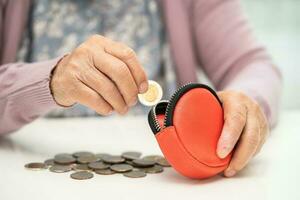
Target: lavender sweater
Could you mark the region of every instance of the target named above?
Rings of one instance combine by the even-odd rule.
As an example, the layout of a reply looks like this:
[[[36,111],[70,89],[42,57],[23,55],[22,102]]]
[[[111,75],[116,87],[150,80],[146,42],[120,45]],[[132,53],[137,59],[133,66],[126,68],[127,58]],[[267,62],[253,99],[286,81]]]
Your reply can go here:
[[[196,74],[196,68],[200,66],[213,83],[217,90],[223,90],[232,89],[242,91],[257,101],[263,109],[271,126],[276,123],[278,112],[278,104],[281,88],[281,78],[280,73],[274,65],[266,51],[256,40],[243,14],[238,0],[158,0],[163,9],[171,50],[175,65],[175,70],[179,84],[193,81],[197,81]],[[53,99],[49,86],[50,75],[52,70],[60,58],[37,63],[15,63],[16,57],[22,34],[26,25],[28,12],[31,0],[16,1],[12,0],[0,0],[0,135],[14,131],[58,106]]]

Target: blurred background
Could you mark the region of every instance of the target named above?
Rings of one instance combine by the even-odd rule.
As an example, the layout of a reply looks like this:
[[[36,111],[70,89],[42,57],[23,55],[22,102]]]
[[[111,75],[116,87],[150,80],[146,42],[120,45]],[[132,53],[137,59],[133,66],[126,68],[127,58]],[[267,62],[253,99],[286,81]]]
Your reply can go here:
[[[281,70],[284,80],[282,103],[282,109],[300,109],[300,69],[299,65],[300,61],[300,0],[241,0],[246,13],[248,16],[256,34],[262,43],[266,45],[275,62]]]

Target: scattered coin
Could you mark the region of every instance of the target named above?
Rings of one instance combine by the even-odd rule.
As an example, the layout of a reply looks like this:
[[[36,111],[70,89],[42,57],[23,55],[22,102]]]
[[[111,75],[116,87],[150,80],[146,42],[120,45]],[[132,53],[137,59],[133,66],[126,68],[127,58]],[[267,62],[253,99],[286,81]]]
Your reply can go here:
[[[130,171],[134,168],[130,165],[128,164],[113,164],[115,165],[111,165],[110,168],[112,170],[116,172],[117,172],[121,173]]]
[[[126,159],[126,160],[130,160],[139,159],[141,155],[141,153],[139,152],[131,151],[129,152],[124,152],[122,155],[122,157]]]
[[[73,166],[71,165],[54,165],[52,166],[48,169],[52,172],[58,173],[62,173],[71,171]]]
[[[140,102],[141,103],[146,106],[152,106],[158,103],[161,99],[163,95],[162,89],[160,85],[156,82],[152,80],[149,80],[148,83],[148,89],[145,93],[141,94],[138,94],[138,98]]]
[[[62,173],[71,171],[75,172],[70,175],[71,178],[80,180],[89,179],[93,177],[94,173],[104,175],[109,175],[117,173],[123,173],[127,177],[134,178],[145,177],[149,173],[160,173],[164,171],[164,167],[169,167],[170,165],[166,159],[162,156],[158,155],[151,155],[145,156],[141,158],[141,153],[136,151],[131,151],[123,152],[122,155],[112,155],[105,153],[99,153],[95,154],[91,152],[85,151],[79,151],[72,154],[64,153],[58,154],[53,157],[55,158],[48,159],[41,163],[37,162],[29,163],[25,165],[25,168],[32,170],[36,170],[49,169],[49,171],[57,173]]]
[[[96,175],[97,174],[104,175],[110,175],[115,174],[115,171],[114,171],[110,169],[103,169],[99,170],[95,170]]]
[[[135,166],[138,167],[149,167],[153,166],[156,162],[152,160],[138,159],[136,159],[132,161]]]
[[[162,166],[158,165],[154,165],[153,167],[140,168],[140,170],[145,172],[146,173],[152,173],[150,174],[156,173],[160,173],[164,171],[162,170],[164,170]]]
[[[134,178],[141,178],[146,176],[147,174],[145,172],[137,170],[133,171],[127,172],[123,174],[125,177]]]
[[[47,165],[46,166],[50,167],[48,166],[53,166],[55,164],[54,159],[48,159],[43,162]]]
[[[43,170],[48,168],[46,164],[45,163],[41,163],[35,162],[37,163],[29,163],[24,166],[26,168],[32,170],[37,170],[35,171],[39,170]]]
[[[98,153],[94,155],[101,160],[103,160],[103,157],[112,156],[110,154],[104,153]]]
[[[72,155],[68,153],[60,153],[58,154],[57,154],[53,157],[57,156],[58,157],[62,157],[67,156],[65,157],[70,156],[72,157]]]
[[[168,161],[164,158],[160,158],[156,160],[156,163],[164,167],[171,167],[171,166]]]
[[[106,169],[110,167],[110,165],[102,162],[91,162],[93,163],[89,163],[88,166],[89,168],[95,170]]]
[[[147,155],[149,156],[144,156],[142,159],[154,161],[156,162],[157,159],[164,158],[162,156],[158,155]]]
[[[72,154],[75,158],[81,157],[84,156],[94,156],[94,154],[90,152],[84,151],[78,151],[80,152],[76,152]]]
[[[76,161],[76,159],[70,154],[57,154],[56,156],[55,154],[54,161],[55,163],[62,164],[67,164],[65,165],[69,164],[77,162]]]
[[[93,176],[93,173],[86,171],[78,171],[80,172],[75,172],[70,175],[71,178],[78,180],[84,180],[93,178],[94,174]]]
[[[87,164],[75,164],[72,168],[73,170],[78,171],[87,171],[91,170],[88,166]]]
[[[123,157],[119,156],[105,156],[104,158],[103,156],[103,161],[107,163],[114,164],[116,164],[125,162],[125,159]]]
[[[127,160],[124,162],[130,165],[134,166],[134,164],[131,160]]]
[[[82,156],[77,158],[77,162],[81,164],[86,164],[98,161],[100,159],[98,158],[97,157],[93,155],[94,156]]]

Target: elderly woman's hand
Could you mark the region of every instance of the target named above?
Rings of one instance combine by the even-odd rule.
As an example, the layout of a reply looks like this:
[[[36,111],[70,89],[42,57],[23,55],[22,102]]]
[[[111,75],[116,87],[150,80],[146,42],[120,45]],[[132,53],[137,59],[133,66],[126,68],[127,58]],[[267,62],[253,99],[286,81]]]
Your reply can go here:
[[[93,35],[85,42],[76,48],[71,54],[64,57],[58,64],[54,70],[50,85],[53,96],[55,100],[59,105],[66,106],[70,106],[76,103],[80,103],[91,108],[103,116],[109,114],[114,110],[121,114],[126,113],[129,106],[134,105],[137,101],[137,94],[145,92],[148,87],[147,77],[133,50],[124,44],[116,42],[99,35]]]
[[[241,93],[233,91],[223,91],[218,93],[218,95],[221,100],[223,104],[224,112],[224,118],[225,122],[217,147],[217,153],[220,158],[224,158],[234,149],[233,156],[228,168],[224,172],[225,177],[232,177],[239,171],[244,168],[251,158],[259,152],[267,137],[269,130],[267,121],[261,109],[257,103],[253,100],[245,95]]]

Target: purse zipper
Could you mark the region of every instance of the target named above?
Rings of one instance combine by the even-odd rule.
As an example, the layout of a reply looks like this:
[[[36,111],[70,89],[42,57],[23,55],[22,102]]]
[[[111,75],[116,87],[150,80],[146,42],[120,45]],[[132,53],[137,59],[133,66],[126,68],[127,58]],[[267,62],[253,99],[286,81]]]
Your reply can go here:
[[[217,99],[221,106],[222,104],[215,91],[208,86],[203,84],[195,83],[188,83],[184,85],[183,85],[177,89],[171,97],[169,101],[164,100],[153,106],[148,115],[148,121],[151,128],[154,134],[160,132],[163,128],[174,125],[173,124],[173,113],[176,105],[180,98],[187,92],[192,89],[197,88],[204,88],[208,90],[217,98]],[[157,116],[159,114],[163,114],[165,115],[164,120],[163,127],[161,127],[158,121]]]
[[[206,85],[198,83],[188,83],[184,85],[177,89],[170,99],[166,109],[165,114],[164,127],[172,126],[173,124],[173,113],[175,109],[175,107],[180,98],[186,93],[191,90],[197,88],[203,88],[209,90],[216,98],[222,107],[222,104],[216,93],[213,89]]]
[[[154,134],[158,133],[159,132],[164,128],[162,127],[161,127],[158,121],[157,116],[159,114],[164,114],[165,116],[165,110],[168,104],[168,101],[166,100],[162,100],[157,104],[154,106],[153,106],[148,115],[148,121],[151,128]]]

